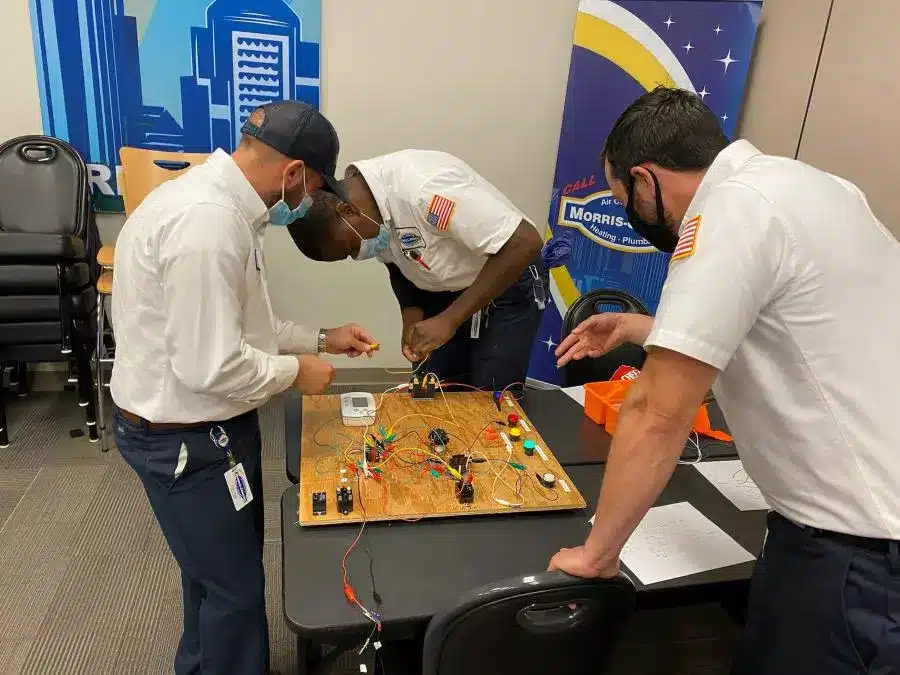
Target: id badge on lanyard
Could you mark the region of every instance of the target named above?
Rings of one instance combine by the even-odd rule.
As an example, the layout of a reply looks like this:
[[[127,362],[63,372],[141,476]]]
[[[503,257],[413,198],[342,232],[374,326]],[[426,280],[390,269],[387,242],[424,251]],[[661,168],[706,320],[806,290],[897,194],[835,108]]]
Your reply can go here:
[[[547,302],[547,291],[535,265],[531,265],[529,268],[533,281],[532,286],[534,299],[538,309],[542,311],[546,308]]]
[[[478,339],[480,336],[481,324],[482,322],[483,310],[479,310],[474,313],[471,319],[470,338],[473,339]]]
[[[236,461],[230,448],[230,439],[221,426],[211,428],[209,436],[213,444],[225,452],[229,466],[229,470],[225,472],[224,477],[236,511],[239,511],[253,500],[253,497],[245,471],[242,464]]]

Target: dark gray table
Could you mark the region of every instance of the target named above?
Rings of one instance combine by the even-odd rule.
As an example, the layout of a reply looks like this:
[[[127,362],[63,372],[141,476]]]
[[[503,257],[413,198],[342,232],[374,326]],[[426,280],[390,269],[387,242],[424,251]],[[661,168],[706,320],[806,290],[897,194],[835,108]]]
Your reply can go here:
[[[604,468],[603,464],[568,466],[567,471],[591,506],[583,511],[541,514],[523,514],[425,520],[412,524],[403,523],[368,525],[348,565],[351,580],[363,604],[374,606],[367,549],[372,553],[375,584],[384,604],[381,608],[387,640],[405,637],[425,625],[434,614],[451,606],[471,589],[503,578],[534,573],[545,569],[552,554],[562,547],[581,544],[589,531],[588,519],[598,496]],[[283,584],[285,619],[297,636],[299,664],[303,673],[309,656],[319,654],[321,644],[347,645],[364,640],[372,625],[343,598],[340,561],[359,531],[357,526],[300,527],[297,523],[298,496],[296,487],[288,487],[282,495]],[[755,556],[761,551],[765,528],[765,512],[740,512],[692,467],[680,465],[657,504],[689,501]],[[639,608],[721,601],[727,602],[744,596],[753,565],[748,563],[647,586],[637,583]]]
[[[601,426],[597,425],[584,415],[583,407],[559,390],[528,390],[520,405],[543,437],[561,465],[566,467],[587,464],[605,463],[612,439]],[[301,439],[302,397],[298,392],[290,391],[283,395],[285,415],[286,469],[288,480],[298,483]],[[701,438],[700,443],[704,456],[710,458],[733,458],[738,455],[733,444]],[[725,429],[724,420],[717,406],[713,404],[709,407],[711,421],[715,429]],[[685,457],[695,457],[695,451],[689,445]]]

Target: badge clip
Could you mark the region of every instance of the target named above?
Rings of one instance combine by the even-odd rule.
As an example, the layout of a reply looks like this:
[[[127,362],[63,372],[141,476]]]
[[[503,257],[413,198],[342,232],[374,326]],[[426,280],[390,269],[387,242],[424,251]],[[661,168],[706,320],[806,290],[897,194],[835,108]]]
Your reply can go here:
[[[547,303],[547,294],[545,285],[538,272],[534,264],[528,267],[533,278],[533,293],[536,304],[540,310],[545,310]]]
[[[226,453],[229,469],[224,474],[226,485],[233,502],[236,511],[239,511],[253,500],[253,496],[243,464],[236,461],[230,447],[230,440],[224,429],[218,425],[211,428],[209,436],[214,445],[221,449]]]

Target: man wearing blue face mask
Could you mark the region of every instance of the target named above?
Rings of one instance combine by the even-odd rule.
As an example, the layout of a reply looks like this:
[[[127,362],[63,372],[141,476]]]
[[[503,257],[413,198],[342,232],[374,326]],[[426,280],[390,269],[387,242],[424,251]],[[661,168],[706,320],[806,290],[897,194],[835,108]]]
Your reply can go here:
[[[261,438],[257,409],[273,396],[291,387],[307,394],[319,394],[332,382],[333,366],[318,356],[325,353],[355,356],[370,352],[374,338],[356,325],[315,331],[279,318],[273,314],[267,283],[263,239],[268,225],[288,225],[305,216],[314,189],[341,190],[333,176],[339,149],[337,133],[327,119],[309,105],[285,100],[256,109],[243,127],[240,145],[232,155],[218,149],[203,163],[152,191],[128,218],[116,242],[115,263],[118,269],[112,309],[117,345],[111,384],[116,444],[122,456],[138,475],[181,572],[184,626],[173,664],[176,675],[221,674],[264,675],[269,663],[263,560],[264,525]]]
[[[495,391],[525,380],[532,347],[550,284],[540,258],[541,238],[535,226],[504,195],[463,161],[443,152],[406,150],[350,164],[338,191],[316,193],[306,219],[288,228],[295,242],[307,257],[322,261],[376,258],[387,266],[392,288],[400,305],[403,324],[402,353],[413,363],[429,358],[425,370],[436,373],[443,380]],[[337,196],[341,188],[347,197]]]

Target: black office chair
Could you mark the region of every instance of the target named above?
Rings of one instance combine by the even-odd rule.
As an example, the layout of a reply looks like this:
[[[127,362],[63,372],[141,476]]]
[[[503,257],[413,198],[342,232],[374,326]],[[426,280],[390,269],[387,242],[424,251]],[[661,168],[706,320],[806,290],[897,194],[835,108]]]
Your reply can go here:
[[[598,358],[587,358],[577,361],[571,361],[564,367],[563,378],[565,386],[577,386],[590,382],[607,381],[619,366],[626,365],[641,368],[646,358],[646,353],[639,345],[625,344]],[[572,330],[589,317],[602,312],[615,311],[628,312],[649,315],[649,311],[640,300],[626,292],[613,289],[600,289],[584,294],[570,306],[563,321],[562,338],[566,337]]]
[[[0,364],[16,364],[20,373],[24,370],[21,364],[33,362],[65,361],[77,372],[79,405],[85,408],[90,440],[97,440],[91,367],[93,332],[92,314],[95,309],[95,290],[98,268],[95,260],[100,241],[91,206],[87,167],[83,160],[71,146],[57,139],[44,136],[23,136],[0,144]],[[5,406],[0,395],[0,447],[8,444]]]
[[[432,619],[426,631],[421,662],[410,648],[402,659],[385,644],[383,673],[435,675],[519,675],[537,673],[576,675],[601,675],[607,671],[617,641],[633,610],[635,591],[632,582],[622,575],[610,580],[583,580],[559,573],[546,573],[507,579],[473,591],[452,609]]]

